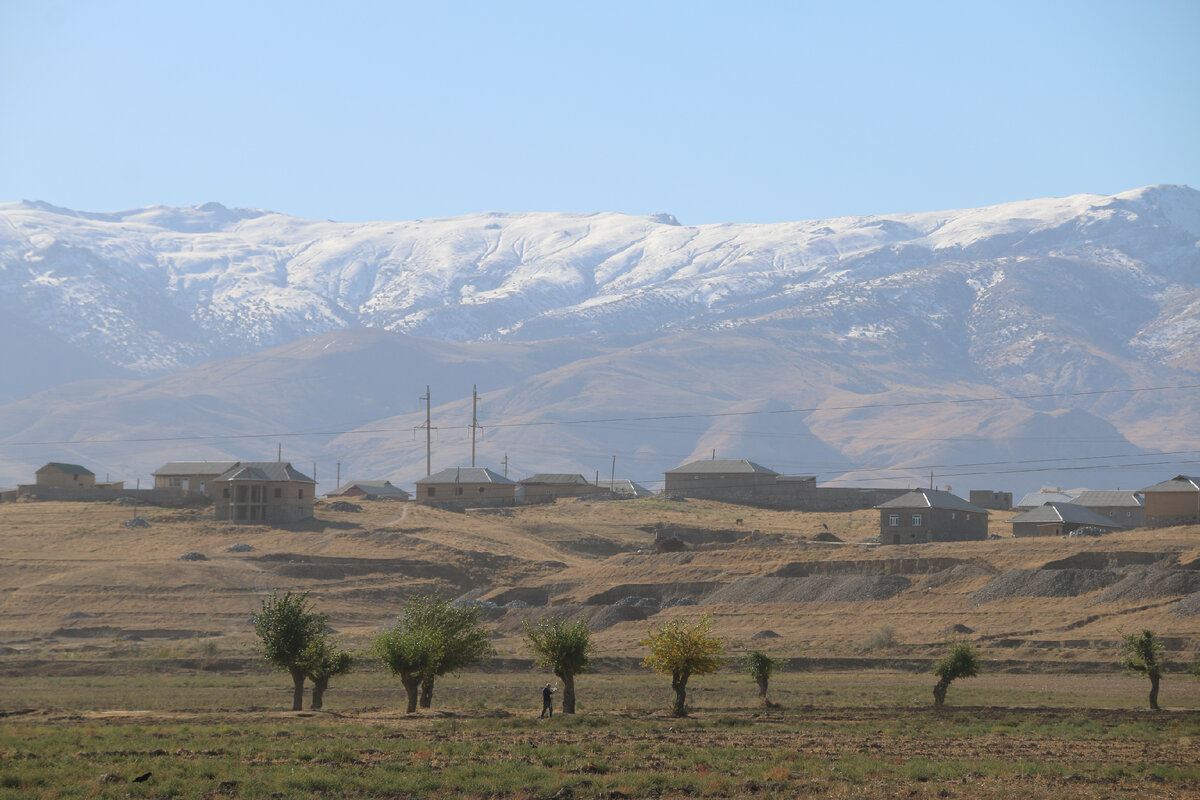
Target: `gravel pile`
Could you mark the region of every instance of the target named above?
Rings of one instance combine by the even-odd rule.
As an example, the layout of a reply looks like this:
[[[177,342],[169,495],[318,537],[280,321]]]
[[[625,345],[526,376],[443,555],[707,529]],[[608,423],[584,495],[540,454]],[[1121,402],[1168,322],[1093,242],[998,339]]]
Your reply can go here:
[[[254,550],[254,546],[244,543],[236,543],[226,548],[226,552],[250,552]]]
[[[751,636],[751,640],[759,640],[780,638],[780,634],[768,629],[764,629]]]
[[[1023,597],[1073,597],[1102,589],[1117,582],[1122,576],[1109,570],[1063,569],[1015,570],[1005,572],[971,595],[971,600],[977,604],[1000,599]]]
[[[850,575],[846,576],[815,576],[795,578],[771,577],[743,578],[710,594],[706,599],[706,603],[794,603],[817,602],[850,602],[888,599],[909,588],[913,584],[909,578],[899,575],[863,576]]]
[[[1176,614],[1180,616],[1193,616],[1200,615],[1200,592],[1195,592],[1185,597],[1177,603],[1171,606],[1171,610]]]
[[[191,551],[180,556],[177,560],[184,561],[206,561],[208,560],[207,556],[199,552]]]
[[[987,571],[980,567],[972,564],[961,564],[954,567],[929,574],[921,582],[922,588],[936,588],[956,581],[976,578],[987,575]]]
[[[135,517],[121,523],[123,526],[129,528],[143,528],[150,527],[150,523],[146,519],[139,517]]]
[[[650,608],[656,610],[660,609],[662,605],[658,599],[650,597],[627,596],[618,600],[612,605],[618,606],[629,607]]]
[[[1101,593],[1097,598],[1097,602],[1110,602],[1122,600],[1146,600],[1174,596],[1189,595],[1200,591],[1200,572],[1185,570],[1153,568],[1141,568],[1133,570],[1124,578]]]
[[[362,508],[360,505],[341,500],[326,504],[326,508],[333,511],[346,512],[361,512]]]

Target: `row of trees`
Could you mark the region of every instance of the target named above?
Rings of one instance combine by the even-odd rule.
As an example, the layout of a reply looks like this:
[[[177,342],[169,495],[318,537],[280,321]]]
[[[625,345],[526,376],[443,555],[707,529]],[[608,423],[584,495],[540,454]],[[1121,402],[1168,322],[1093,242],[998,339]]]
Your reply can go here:
[[[482,625],[478,606],[457,606],[435,595],[415,595],[409,599],[396,623],[372,642],[371,655],[399,678],[407,693],[407,713],[431,706],[436,678],[456,672],[493,655],[489,631]],[[262,611],[253,617],[265,659],[293,677],[293,710],[301,710],[306,679],[313,682],[311,709],[320,709],[331,678],[350,672],[356,659],[331,637],[327,616],[314,611],[305,593],[272,594],[262,602]],[[728,662],[723,642],[713,634],[711,618],[706,615],[697,620],[675,619],[651,630],[640,643],[650,649],[642,665],[670,677],[674,694],[673,715],[686,716],[686,687],[691,677],[714,673]],[[551,616],[524,625],[524,642],[538,666],[549,670],[562,681],[562,713],[576,713],[575,677],[590,670],[595,647],[587,622]],[[1130,672],[1144,675],[1151,681],[1150,708],[1157,709],[1163,647],[1152,632],[1146,630],[1123,637],[1121,664]],[[971,643],[958,640],[935,665],[934,705],[942,706],[951,682],[980,674],[981,658]],[[761,705],[772,706],[768,696],[769,680],[782,663],[757,650],[746,655],[746,670],[758,686]]]

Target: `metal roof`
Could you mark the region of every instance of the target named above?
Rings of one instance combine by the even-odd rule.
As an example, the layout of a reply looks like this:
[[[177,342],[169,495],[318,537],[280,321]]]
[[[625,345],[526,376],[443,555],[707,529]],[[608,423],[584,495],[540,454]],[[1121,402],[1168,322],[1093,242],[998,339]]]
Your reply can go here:
[[[506,484],[516,485],[516,481],[500,475],[488,468],[466,467],[451,467],[434,474],[425,477],[415,482],[417,485],[428,484],[444,484],[467,483],[474,484],[483,483]]]
[[[1056,502],[1049,502],[1037,508],[1022,513],[1010,518],[1009,523],[1066,523],[1108,528],[1120,528],[1120,525],[1088,508],[1074,503]]]
[[[539,473],[518,482],[527,485],[539,485],[543,484],[552,485],[592,485],[582,474],[546,473]]]
[[[780,474],[755,462],[744,459],[735,459],[707,460],[703,459],[687,463],[666,472],[667,475],[678,474],[759,474],[772,476]]]
[[[1105,507],[1118,507],[1141,508],[1143,504],[1138,492],[1122,490],[1099,490],[1082,492],[1072,501],[1077,505],[1090,508]]]
[[[927,508],[988,514],[988,511],[948,492],[931,489],[917,489],[876,506],[877,509],[895,509]]]
[[[1179,475],[1174,478],[1146,488],[1142,489],[1141,492],[1194,492],[1200,491],[1200,478]]]
[[[59,462],[49,462],[37,471],[51,467],[57,468],[58,470],[67,474],[82,475],[92,475],[96,474],[81,465]]]
[[[1019,502],[1014,505],[1018,508],[1027,508],[1027,509],[1039,507],[1048,502],[1071,502],[1075,499],[1075,495],[1067,492],[1043,491],[1029,493],[1023,496]]]
[[[368,494],[406,498],[410,497],[410,493],[405,490],[395,486],[389,481],[353,481],[344,483],[335,491],[329,493],[325,496],[340,496],[350,489],[357,487]]]
[[[240,480],[255,481],[315,483],[315,481],[296,470],[289,462],[242,462],[214,479],[220,481],[235,481]]]
[[[186,461],[182,462],[169,462],[151,474],[164,477],[175,476],[204,475],[208,474],[221,475],[237,466],[242,462],[234,461]]]

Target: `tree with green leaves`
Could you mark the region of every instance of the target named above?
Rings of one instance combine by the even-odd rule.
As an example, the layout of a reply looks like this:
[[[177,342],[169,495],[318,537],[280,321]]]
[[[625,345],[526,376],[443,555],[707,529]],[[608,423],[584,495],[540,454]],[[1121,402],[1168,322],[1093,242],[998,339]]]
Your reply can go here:
[[[957,641],[952,644],[949,653],[935,663],[933,672],[939,678],[933,690],[935,707],[943,706],[948,687],[954,681],[961,678],[975,677],[979,674],[981,662],[978,652],[969,641]]]
[[[1159,710],[1158,699],[1160,681],[1162,673],[1163,645],[1152,631],[1143,629],[1140,634],[1127,634],[1123,636],[1121,666],[1130,673],[1145,675],[1150,680],[1149,707],[1153,710]]]
[[[327,689],[331,678],[349,673],[353,668],[355,661],[354,655],[349,651],[340,649],[334,641],[325,636],[320,636],[312,641],[302,654],[301,662],[307,676],[313,683],[312,696],[310,706],[311,710],[321,710],[323,703],[323,696]]]
[[[705,615],[696,621],[680,618],[665,623],[653,630],[639,643],[650,648],[650,654],[643,660],[642,665],[662,674],[670,675],[675,696],[673,715],[681,717],[687,715],[686,702],[686,686],[691,675],[705,675],[713,673],[726,663],[723,641],[712,635],[712,621],[710,616]]]
[[[406,714],[417,711],[419,689],[423,675],[432,673],[437,652],[437,646],[434,636],[428,631],[414,629],[405,625],[402,619],[391,629],[376,638],[371,649],[374,656],[400,680],[407,693]]]
[[[562,714],[575,714],[575,675],[589,671],[589,661],[596,651],[591,638],[591,631],[586,621],[570,621],[556,615],[541,619],[532,626],[528,620],[524,622],[524,642],[527,649],[533,652],[538,666],[551,669],[563,683]]]
[[[297,711],[302,709],[305,680],[307,676],[305,661],[305,653],[315,642],[323,638],[327,630],[328,616],[313,611],[306,592],[295,594],[289,591],[281,597],[275,592],[262,601],[261,611],[253,615],[253,623],[265,659],[281,670],[289,672],[293,680],[293,710]]]
[[[755,650],[746,655],[746,668],[748,673],[758,686],[760,705],[767,707],[772,705],[767,696],[769,681],[774,672],[778,670],[781,665],[780,661],[771,658],[762,651]]]
[[[480,609],[476,606],[456,606],[436,595],[413,595],[406,603],[401,617],[393,628],[376,640],[373,651],[401,680],[409,694],[409,712],[415,711],[417,702],[423,708],[430,708],[435,678],[454,673],[491,655],[490,634],[480,621]]]

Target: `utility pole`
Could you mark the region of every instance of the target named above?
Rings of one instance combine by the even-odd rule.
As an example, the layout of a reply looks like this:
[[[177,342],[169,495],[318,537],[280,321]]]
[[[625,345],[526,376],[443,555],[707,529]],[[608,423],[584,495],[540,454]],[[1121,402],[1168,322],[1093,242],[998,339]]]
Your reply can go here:
[[[614,490],[615,484],[615,467],[616,457],[614,454],[612,457],[612,467],[610,477],[610,492]]]
[[[277,462],[282,462],[282,445],[280,441],[277,446]]]
[[[712,449],[712,454],[711,459],[714,460],[715,460],[715,448]]]
[[[340,489],[340,459],[337,463],[336,482],[335,491]]]
[[[477,417],[477,385],[473,385],[473,399],[471,433],[471,466],[475,468],[476,443]]]
[[[426,449],[426,474],[431,476],[431,427],[430,394],[429,385],[427,385],[427,391],[424,400],[426,407],[426,416],[425,427],[427,436]]]
[[[314,483],[314,488],[315,490],[315,485],[318,481],[317,476],[317,466],[315,461],[313,464],[313,473],[312,475]]]
[[[507,477],[509,459],[508,458],[507,453],[505,453],[502,461],[503,467],[503,473],[504,477]]]
[[[930,487],[931,491],[934,487],[933,483],[934,479],[934,474],[931,470],[930,479]]]

